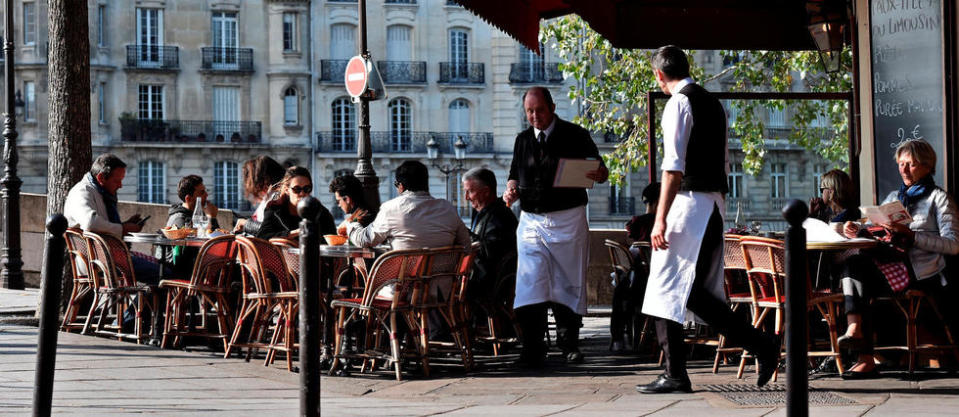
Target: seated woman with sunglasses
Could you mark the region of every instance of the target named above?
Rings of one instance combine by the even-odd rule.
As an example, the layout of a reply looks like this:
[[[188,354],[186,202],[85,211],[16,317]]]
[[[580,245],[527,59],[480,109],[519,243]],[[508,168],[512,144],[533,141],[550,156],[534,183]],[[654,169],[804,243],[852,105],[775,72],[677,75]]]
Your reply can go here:
[[[262,221],[251,229],[251,223],[247,224],[246,231],[258,238],[267,239],[278,237],[293,237],[298,234],[299,224],[301,220],[297,210],[297,205],[302,199],[311,194],[313,188],[310,173],[306,168],[296,166],[288,168],[278,187],[279,191],[278,196],[267,204]],[[336,229],[333,217],[327,208],[321,204],[316,220],[320,234],[336,234]]]

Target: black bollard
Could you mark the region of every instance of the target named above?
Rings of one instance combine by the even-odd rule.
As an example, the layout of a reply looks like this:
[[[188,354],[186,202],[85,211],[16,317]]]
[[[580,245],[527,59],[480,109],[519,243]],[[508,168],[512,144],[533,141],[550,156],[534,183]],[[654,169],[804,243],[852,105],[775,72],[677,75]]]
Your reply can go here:
[[[41,314],[40,318],[33,404],[33,416],[51,416],[51,410],[55,370],[57,344],[59,324],[59,304],[65,246],[64,233],[68,225],[66,218],[60,214],[54,214],[47,219],[46,228],[49,234],[47,238],[43,256],[44,262],[41,296]]]
[[[320,290],[319,233],[315,220],[320,210],[320,202],[312,197],[307,197],[298,203],[298,212],[302,220],[300,224],[300,278],[299,287],[300,291],[299,324],[300,340],[299,361],[301,386],[300,397],[300,416],[320,416],[320,337],[322,331],[319,316],[320,302]]]
[[[806,253],[806,233],[802,225],[809,213],[806,204],[800,200],[794,199],[787,203],[782,212],[789,225],[786,232],[785,247],[786,277],[786,357],[787,375],[786,391],[787,417],[808,417],[807,334],[807,287],[808,283]]]

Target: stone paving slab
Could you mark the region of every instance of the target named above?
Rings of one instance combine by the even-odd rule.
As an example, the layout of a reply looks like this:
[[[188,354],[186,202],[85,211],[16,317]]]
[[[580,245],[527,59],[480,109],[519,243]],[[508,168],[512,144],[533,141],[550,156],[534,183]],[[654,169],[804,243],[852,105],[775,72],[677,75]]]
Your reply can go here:
[[[583,345],[587,360],[585,364],[566,366],[554,353],[545,369],[536,371],[518,370],[507,360],[485,360],[479,371],[466,373],[456,366],[436,366],[430,379],[409,372],[403,381],[396,381],[392,372],[321,378],[321,405],[324,415],[340,416],[397,415],[402,416],[445,415],[494,417],[559,415],[566,416],[785,416],[782,406],[742,407],[705,388],[715,384],[755,384],[755,374],[750,370],[742,381],[735,378],[735,366],[722,367],[717,375],[710,372],[711,360],[690,361],[695,393],[648,396],[635,393],[634,385],[651,381],[663,370],[655,365],[655,355],[609,355],[606,351],[605,318],[586,318]],[[265,368],[260,360],[224,359],[221,354],[200,348],[192,351],[166,350],[103,338],[60,333],[54,404],[54,415],[118,415],[141,414],[164,416],[210,415],[251,416],[294,416],[298,411],[299,375],[287,372],[282,362]],[[810,416],[891,416],[958,415],[959,405],[959,375],[927,371],[911,375],[893,371],[874,381],[842,381],[834,375],[814,375],[810,386],[856,401],[848,406],[811,406]],[[34,373],[36,328],[0,325],[0,416],[30,414]],[[786,382],[782,373],[779,384]]]
[[[39,289],[12,290],[0,288],[0,316],[7,315],[33,315],[36,310],[38,297],[39,293]]]

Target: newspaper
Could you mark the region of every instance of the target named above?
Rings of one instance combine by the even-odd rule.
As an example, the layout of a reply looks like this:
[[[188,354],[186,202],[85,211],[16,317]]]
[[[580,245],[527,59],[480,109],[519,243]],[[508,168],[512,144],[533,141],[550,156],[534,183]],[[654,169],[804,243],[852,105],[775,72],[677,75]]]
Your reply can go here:
[[[912,222],[913,219],[901,202],[897,200],[878,206],[864,206],[860,207],[861,214],[872,223],[877,225],[884,224],[891,224],[895,223],[907,225]]]

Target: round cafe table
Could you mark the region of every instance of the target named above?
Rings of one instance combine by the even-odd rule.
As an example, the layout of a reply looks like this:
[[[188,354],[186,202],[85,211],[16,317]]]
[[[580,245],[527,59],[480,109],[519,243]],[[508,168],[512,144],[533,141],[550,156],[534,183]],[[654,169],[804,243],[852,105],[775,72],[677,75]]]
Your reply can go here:
[[[818,261],[816,265],[816,276],[813,284],[815,288],[819,288],[820,280],[820,273],[822,269],[822,264],[825,258],[827,252],[833,253],[838,255],[850,250],[867,249],[876,247],[879,244],[877,240],[870,238],[854,238],[840,241],[830,242],[807,241],[806,245],[807,251],[814,251],[818,252]]]

